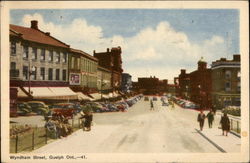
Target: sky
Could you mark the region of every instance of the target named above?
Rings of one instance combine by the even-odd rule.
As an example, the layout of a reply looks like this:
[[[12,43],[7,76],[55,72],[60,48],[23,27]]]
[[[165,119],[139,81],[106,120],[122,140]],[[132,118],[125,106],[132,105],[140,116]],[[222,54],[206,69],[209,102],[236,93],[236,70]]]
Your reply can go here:
[[[198,61],[202,56],[210,68],[211,62],[224,57],[232,59],[233,54],[240,54],[239,43],[239,11],[235,9],[78,9],[32,10],[16,9],[10,11],[10,23],[12,24],[30,27],[30,20],[38,20],[39,29],[45,32],[50,32],[52,36],[69,45],[73,48],[80,49],[92,55],[94,49],[97,52],[104,52],[108,48],[120,46],[122,49],[122,56],[124,72],[132,74],[132,81],[137,81],[137,77],[146,77],[155,76],[161,79],[167,79],[171,81],[180,74],[180,69],[186,69],[188,73],[196,70]]]

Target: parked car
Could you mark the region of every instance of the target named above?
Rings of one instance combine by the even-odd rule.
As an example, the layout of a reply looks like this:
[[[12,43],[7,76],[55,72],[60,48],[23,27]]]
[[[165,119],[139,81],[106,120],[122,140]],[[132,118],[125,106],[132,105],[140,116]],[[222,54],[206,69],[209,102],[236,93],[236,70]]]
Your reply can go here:
[[[56,113],[62,114],[64,117],[73,118],[74,113],[76,112],[76,108],[75,108],[74,104],[70,103],[58,103],[53,105],[52,106],[51,104],[50,109],[52,113],[52,115]]]
[[[48,113],[49,109],[48,104],[47,106],[44,102],[40,101],[30,101],[26,103],[31,107],[32,112],[34,112],[38,114],[39,115],[44,115]]]
[[[32,112],[31,106],[30,106],[25,102],[20,102],[18,103],[17,104],[17,114],[23,116],[28,114]]]

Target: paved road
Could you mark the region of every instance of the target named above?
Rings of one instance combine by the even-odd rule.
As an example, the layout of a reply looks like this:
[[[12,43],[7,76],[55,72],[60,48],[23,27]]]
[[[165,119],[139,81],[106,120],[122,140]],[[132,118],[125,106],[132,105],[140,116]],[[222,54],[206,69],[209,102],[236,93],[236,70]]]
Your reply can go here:
[[[91,132],[85,132],[81,130],[74,133],[70,136],[53,142],[33,152],[38,153],[76,153],[80,152],[91,153],[125,153],[143,153],[148,152],[152,153],[157,152],[165,152],[169,153],[174,152],[183,152],[181,153],[190,152],[221,152],[217,149],[206,140],[194,129],[199,127],[195,120],[198,113],[178,108],[173,110],[165,106],[161,106],[160,100],[155,102],[155,110],[150,112],[150,105],[148,101],[141,100],[136,104],[127,112],[110,113],[94,114],[94,125]]]

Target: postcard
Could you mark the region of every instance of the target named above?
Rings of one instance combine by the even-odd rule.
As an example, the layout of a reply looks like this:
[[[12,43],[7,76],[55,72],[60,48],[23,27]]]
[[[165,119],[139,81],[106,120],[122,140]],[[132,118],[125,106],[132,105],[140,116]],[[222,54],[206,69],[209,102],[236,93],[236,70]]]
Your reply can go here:
[[[9,162],[197,162],[249,162],[249,30],[248,25],[249,15],[247,2],[241,1],[186,1],[81,1],[77,2],[61,1],[3,1],[1,5],[1,125],[2,162]]]

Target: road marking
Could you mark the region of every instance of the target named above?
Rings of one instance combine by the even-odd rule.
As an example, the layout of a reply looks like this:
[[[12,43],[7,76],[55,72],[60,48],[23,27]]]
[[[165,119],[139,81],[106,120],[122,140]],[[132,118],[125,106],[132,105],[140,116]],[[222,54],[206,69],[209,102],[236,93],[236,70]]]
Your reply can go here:
[[[198,133],[211,143],[213,145],[220,151],[223,153],[227,153],[225,150],[211,140],[207,137],[201,132],[199,130],[195,129]]]

